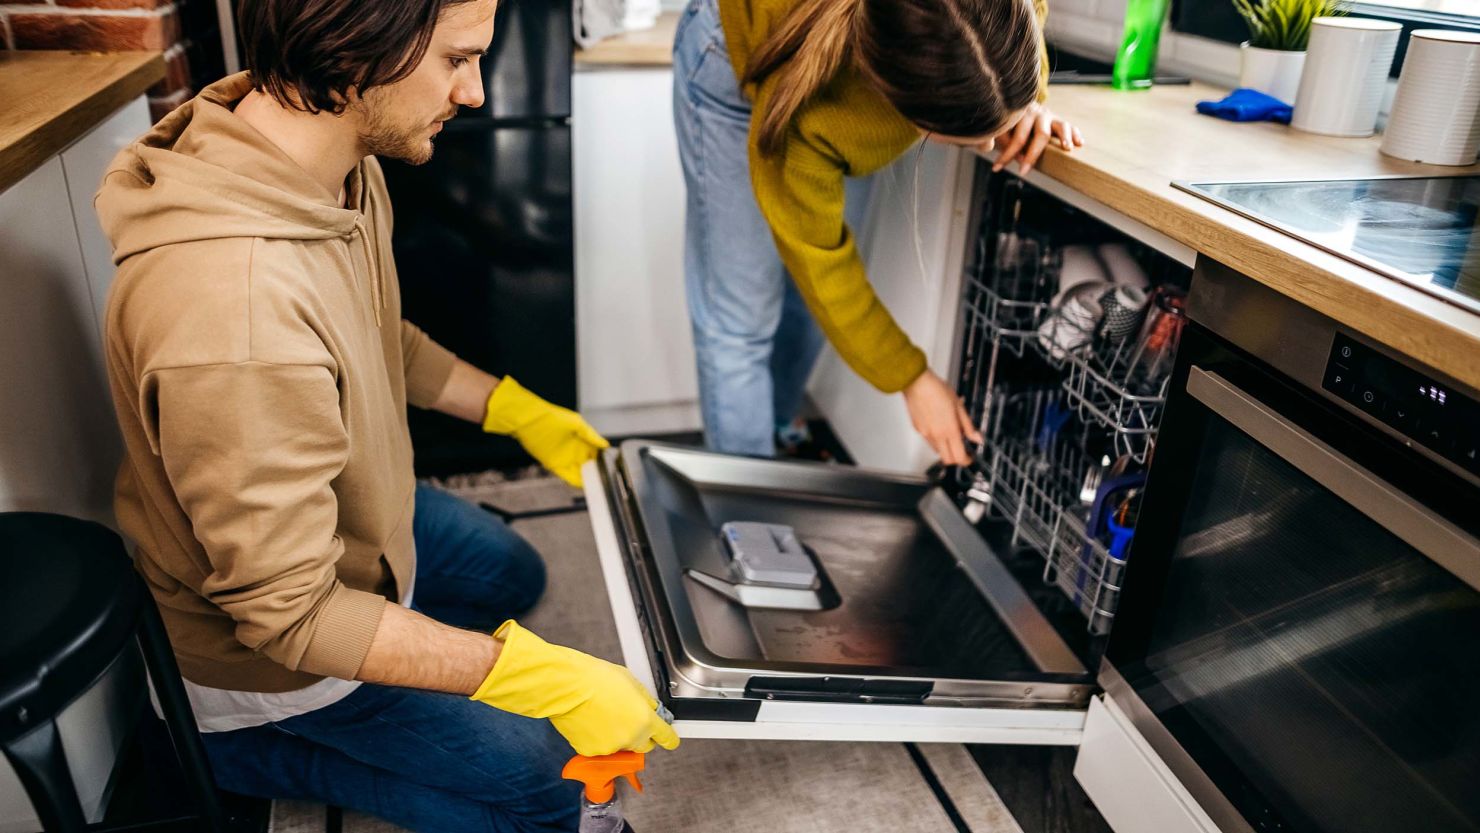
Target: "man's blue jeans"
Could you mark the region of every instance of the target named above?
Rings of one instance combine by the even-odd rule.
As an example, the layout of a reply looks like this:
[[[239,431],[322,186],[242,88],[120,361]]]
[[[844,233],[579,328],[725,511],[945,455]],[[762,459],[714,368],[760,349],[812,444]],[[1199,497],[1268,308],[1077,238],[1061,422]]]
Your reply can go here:
[[[260,727],[202,735],[218,782],[225,789],[253,796],[318,801],[367,812],[421,833],[575,831],[579,821],[579,784],[560,779],[561,767],[575,753],[548,721],[520,717],[456,695],[364,684],[347,698],[316,711]],[[448,624],[486,630],[530,608],[544,590],[545,566],[534,549],[495,516],[445,492],[417,485],[414,521],[417,562],[414,608]]]

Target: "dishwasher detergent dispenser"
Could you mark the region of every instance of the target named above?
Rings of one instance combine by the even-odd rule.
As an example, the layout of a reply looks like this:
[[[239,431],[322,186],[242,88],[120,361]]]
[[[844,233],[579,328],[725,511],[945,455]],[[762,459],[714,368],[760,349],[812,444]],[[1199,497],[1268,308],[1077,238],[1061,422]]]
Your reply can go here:
[[[748,521],[731,521],[721,524],[719,549],[729,560],[727,576],[692,567],[685,571],[690,579],[748,608],[806,611],[822,611],[836,606],[840,601],[836,591],[799,539],[794,528],[786,524]]]
[[[817,579],[817,570],[800,543],[793,528],[787,525],[756,522],[732,521],[722,525],[720,536],[731,561],[736,578],[745,582],[803,589],[811,589]]]

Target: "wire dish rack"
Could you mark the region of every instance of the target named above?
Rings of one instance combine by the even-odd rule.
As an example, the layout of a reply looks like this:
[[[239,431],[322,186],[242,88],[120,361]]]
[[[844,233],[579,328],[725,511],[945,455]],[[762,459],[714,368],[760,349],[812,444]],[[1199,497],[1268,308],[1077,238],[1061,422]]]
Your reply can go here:
[[[1102,332],[1089,331],[1061,306],[1049,308],[1037,334],[1051,328],[1076,332],[1084,345],[1076,350],[1051,350],[1040,336],[1034,342],[1045,359],[1066,371],[1061,387],[1081,418],[1098,423],[1112,433],[1115,450],[1142,465],[1149,461],[1170,381],[1171,362],[1180,334],[1180,293],[1163,291],[1147,303],[1155,319],[1146,320],[1136,335],[1119,339],[1107,339]],[[1167,322],[1161,327],[1154,322],[1161,318]]]
[[[1037,330],[1049,312],[1049,300],[1061,266],[1059,252],[1042,237],[1018,233],[1017,226],[1021,205],[1022,183],[1008,178],[997,195],[998,209],[983,218],[973,255],[966,268],[963,285],[962,397],[969,412],[984,420],[989,414],[986,399],[995,388],[998,365],[1005,355],[1020,358],[1032,351]]]
[[[1108,634],[1119,598],[1126,559],[1112,555],[1107,545],[1087,531],[1091,506],[1084,500],[1085,475],[1096,468],[1109,439],[1102,431],[1075,422],[1054,427],[1059,415],[1069,413],[1063,391],[1050,388],[995,394],[987,439],[981,450],[966,493],[968,517],[978,521],[984,513],[1009,523],[1012,530],[1011,544],[1031,547],[1045,558],[1044,582],[1058,586],[1086,617],[1091,634]]]
[[[1151,315],[1144,314],[1145,328],[1110,339],[1098,323],[1074,319],[1059,290],[1063,252],[1052,236],[1021,222],[1025,186],[1019,179],[1004,182],[997,196],[997,210],[985,217],[964,282],[963,307],[965,339],[962,346],[963,378],[971,383],[961,392],[970,412],[977,413],[996,384],[997,366],[1004,356],[1022,357],[1032,351],[1063,372],[1061,386],[1082,420],[1099,423],[1113,434],[1115,451],[1143,464],[1149,459],[1168,386],[1178,327],[1153,339]],[[1152,315],[1180,314],[1180,307],[1158,292],[1146,306]],[[1054,347],[1051,336],[1068,337],[1077,347],[1068,350]],[[1156,348],[1148,354],[1148,341]]]
[[[1091,634],[1108,634],[1114,619],[1126,563],[1126,538],[1117,540],[1108,527],[1099,487],[1106,471],[1142,471],[1153,451],[1181,327],[1181,291],[1170,285],[1156,290],[1135,315],[1122,315],[1112,330],[1108,313],[1099,318],[1076,316],[1066,301],[1075,290],[1061,291],[1065,246],[1122,240],[1067,207],[1057,208],[1016,177],[990,181],[991,193],[963,283],[960,395],[985,440],[972,467],[958,471],[965,512],[974,523],[987,515],[1010,524],[1013,545],[1031,548],[1044,558],[1043,581],[1060,589],[1086,617]],[[1138,254],[1152,282],[1176,284],[1185,267]],[[1105,308],[1116,284],[1099,283],[1077,290]],[[1140,489],[1127,487],[1123,510],[1133,513]],[[1122,533],[1135,524],[1121,515]]]

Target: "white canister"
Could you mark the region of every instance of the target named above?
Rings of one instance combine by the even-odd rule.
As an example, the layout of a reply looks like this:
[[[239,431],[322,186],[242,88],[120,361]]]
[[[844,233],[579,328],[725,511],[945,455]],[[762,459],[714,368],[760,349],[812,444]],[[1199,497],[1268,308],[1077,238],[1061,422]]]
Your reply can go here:
[[[1241,69],[1239,79],[1239,86],[1260,91],[1288,104],[1296,103],[1306,52],[1279,50],[1255,47],[1246,42],[1240,46]]]
[[[1480,33],[1438,30],[1417,30],[1412,33],[1381,149],[1384,154],[1411,161],[1444,165],[1470,165],[1480,152]]]
[[[1338,136],[1357,137],[1372,135],[1401,31],[1399,23],[1352,17],[1317,17],[1312,22],[1310,39],[1291,126],[1307,132]]]
[[[662,10],[660,0],[626,0],[623,21],[623,28],[627,31],[633,31],[653,28],[656,24]]]

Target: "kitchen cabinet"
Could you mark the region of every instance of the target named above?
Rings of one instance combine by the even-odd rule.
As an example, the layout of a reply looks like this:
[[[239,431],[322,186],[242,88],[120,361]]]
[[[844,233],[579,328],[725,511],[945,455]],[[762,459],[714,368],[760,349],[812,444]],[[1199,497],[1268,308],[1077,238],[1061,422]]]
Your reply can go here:
[[[1118,833],[1164,833],[1168,831],[1185,831],[1189,833],[1217,833],[1218,827],[1194,801],[1178,800],[1177,778],[1113,701],[1097,698],[1091,702],[1082,744],[1074,766],[1074,777],[1094,799],[1097,808]]]
[[[61,153],[61,159],[66,175],[68,193],[83,263],[100,333],[104,320],[105,305],[115,270],[112,258],[112,247],[101,227],[93,205],[93,199],[108,166],[122,149],[149,129],[151,123],[147,100],[141,96],[122,107]]]
[[[886,308],[925,355],[931,369],[950,380],[954,366],[956,321],[977,157],[958,148],[925,142],[871,177],[867,217],[857,231],[860,251],[871,283]],[[921,472],[935,459],[932,450],[913,430],[901,395],[880,393],[848,367],[830,346],[823,351],[808,385],[808,397],[859,465],[899,472]]]
[[[578,396],[581,412],[598,430],[610,435],[657,434],[700,430],[701,425],[693,347],[685,298],[683,270],[684,187],[671,108],[672,71],[667,67],[577,68],[572,82],[572,130],[574,178]]]
[[[0,436],[0,504],[9,509],[48,509],[92,515],[104,505],[104,484],[90,471],[97,448],[91,440],[100,424],[95,415],[110,417],[101,361],[97,318],[81,255],[62,160],[56,156],[0,195],[0,250],[5,252],[0,283],[0,382],[7,393],[0,401],[0,420],[7,428]]]
[[[50,511],[111,522],[112,485],[121,453],[102,356],[103,309],[114,272],[110,247],[96,219],[91,201],[108,163],[121,148],[149,128],[147,101],[141,96],[116,112],[18,183],[0,194],[0,271],[0,378],[8,394],[0,402],[0,422],[8,427],[0,441],[0,508]]]
[[[149,127],[147,102],[140,96],[0,195],[0,251],[6,252],[0,267],[0,372],[7,394],[0,402],[0,422],[8,427],[0,441],[0,508],[54,511],[107,522],[111,519],[112,483],[121,454],[102,357],[102,315],[113,273],[111,249],[96,219],[91,200],[108,163],[123,146]]]
[[[142,96],[129,103],[0,194],[0,389],[0,505],[0,511],[30,510],[60,513],[112,524],[112,487],[122,453],[107,383],[102,346],[102,316],[113,274],[111,249],[96,219],[91,200],[106,167],[118,150],[149,128],[148,105]],[[60,716],[58,722],[85,814],[96,821],[105,802],[110,773],[127,724],[120,716],[120,705],[130,698],[112,672]],[[40,825],[9,765],[0,761],[0,833],[29,833]]]

